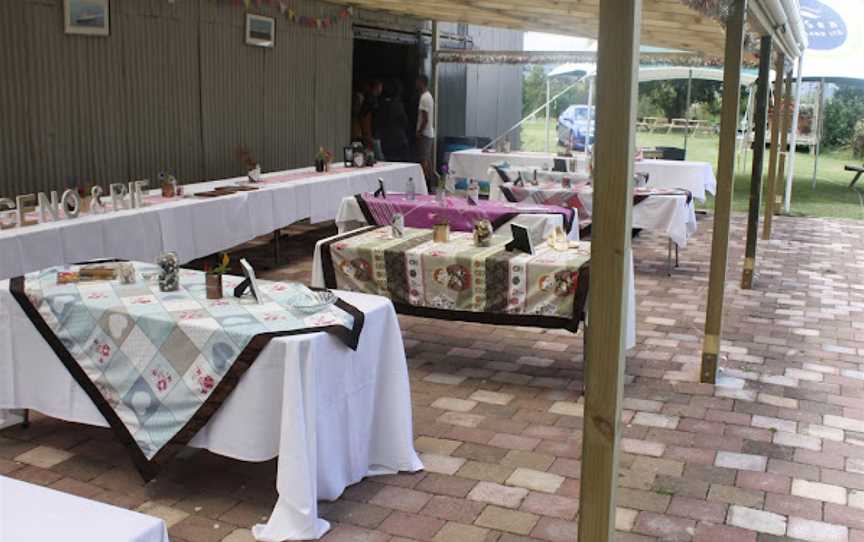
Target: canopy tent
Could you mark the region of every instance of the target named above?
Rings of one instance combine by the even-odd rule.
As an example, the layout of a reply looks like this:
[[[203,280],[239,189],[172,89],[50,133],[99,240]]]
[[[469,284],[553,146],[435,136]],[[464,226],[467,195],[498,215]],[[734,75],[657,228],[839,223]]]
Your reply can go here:
[[[821,146],[821,140],[824,121],[825,83],[853,83],[864,84],[864,68],[861,60],[864,56],[864,35],[860,24],[864,16],[864,0],[800,0],[802,21],[808,38],[808,46],[796,73],[798,81],[796,92],[794,118],[796,122],[800,105],[800,83],[804,81],[819,82],[820,86],[816,112],[815,152],[811,186],[815,190]],[[794,151],[789,156],[790,166],[787,171],[784,210],[789,213],[791,203],[791,186],[794,173]],[[793,130],[790,149],[795,149],[797,142],[797,130]]]
[[[661,80],[681,80],[694,79],[720,81],[724,80],[722,68],[706,67],[674,66],[654,66],[640,66],[638,74],[638,81],[643,82]],[[554,77],[563,75],[592,76],[596,75],[596,64],[565,64],[549,72],[548,77]],[[744,69],[741,73],[741,86],[750,86],[756,81],[757,73],[755,69]]]

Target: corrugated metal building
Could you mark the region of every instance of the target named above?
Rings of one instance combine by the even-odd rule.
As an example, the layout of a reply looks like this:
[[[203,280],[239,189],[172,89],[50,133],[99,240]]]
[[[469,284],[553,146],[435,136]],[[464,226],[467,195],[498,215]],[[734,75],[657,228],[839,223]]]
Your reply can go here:
[[[0,181],[0,196],[60,188],[155,177],[160,170],[173,171],[183,183],[241,174],[234,152],[239,144],[250,149],[266,171],[309,165],[318,146],[339,150],[349,139],[355,39],[355,28],[369,26],[400,30],[417,38],[420,67],[428,56],[428,23],[365,13],[342,19],[328,28],[307,28],[287,20],[277,1],[253,4],[252,12],[273,16],[277,19],[275,47],[269,50],[244,44],[245,9],[231,0],[112,0],[110,16],[111,33],[107,38],[64,34],[63,0],[5,0],[0,3]],[[521,114],[521,73],[518,67],[447,66],[442,73],[440,135],[493,136],[516,122]],[[477,48],[521,49],[521,33],[461,26],[465,41]],[[306,0],[289,0],[287,7],[300,16],[327,17],[340,13],[339,6]]]

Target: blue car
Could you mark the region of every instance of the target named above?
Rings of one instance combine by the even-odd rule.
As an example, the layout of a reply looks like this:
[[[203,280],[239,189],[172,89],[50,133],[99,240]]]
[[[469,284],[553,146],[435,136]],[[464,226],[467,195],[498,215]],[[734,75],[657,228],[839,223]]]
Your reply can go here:
[[[592,105],[590,123],[589,122],[589,109],[587,105],[571,105],[558,117],[558,139],[560,144],[573,150],[585,150],[586,141],[589,146],[593,145],[594,131],[594,120],[596,116],[596,112]]]

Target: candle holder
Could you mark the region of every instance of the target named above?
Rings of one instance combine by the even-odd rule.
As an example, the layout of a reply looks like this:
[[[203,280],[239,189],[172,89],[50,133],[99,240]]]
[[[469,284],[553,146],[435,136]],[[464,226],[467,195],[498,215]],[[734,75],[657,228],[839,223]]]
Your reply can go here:
[[[443,221],[437,223],[433,225],[433,242],[438,243],[445,243],[449,242],[450,226],[449,222]]]

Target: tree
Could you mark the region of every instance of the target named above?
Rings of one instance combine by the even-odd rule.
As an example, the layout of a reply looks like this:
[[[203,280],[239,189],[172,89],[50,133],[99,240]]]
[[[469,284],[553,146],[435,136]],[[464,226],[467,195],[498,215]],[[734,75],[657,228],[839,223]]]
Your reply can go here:
[[[855,132],[855,126],[858,121],[864,118],[864,89],[847,85],[839,85],[838,89],[825,107],[823,144],[830,148],[844,147],[852,145]]]
[[[534,65],[527,69],[523,82],[523,116],[526,116],[545,104],[546,98],[546,71],[542,65]],[[551,109],[551,115],[554,120],[569,106],[575,104],[585,104],[587,100],[587,83],[581,82],[553,102]],[[561,76],[552,79],[551,86],[551,95],[554,96],[577,81],[573,77]]]
[[[662,110],[667,119],[680,118],[685,118],[686,114],[687,94],[687,79],[682,80],[671,80],[649,81],[640,84],[640,93]],[[691,103],[703,103],[709,112],[719,111],[719,92],[721,88],[721,83],[716,81],[693,79],[691,89]]]

